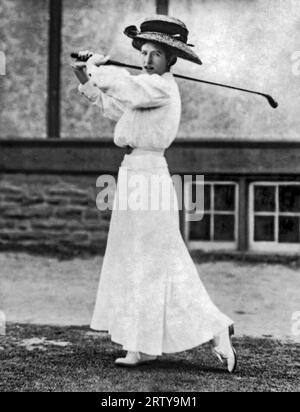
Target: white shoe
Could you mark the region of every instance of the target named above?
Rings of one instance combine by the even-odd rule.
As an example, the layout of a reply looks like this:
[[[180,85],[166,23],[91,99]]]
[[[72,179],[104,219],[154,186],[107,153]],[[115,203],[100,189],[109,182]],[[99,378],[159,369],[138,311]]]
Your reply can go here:
[[[115,364],[119,366],[135,366],[137,365],[146,363],[157,359],[157,356],[154,356],[146,354],[139,352],[134,352],[128,351],[126,357],[124,358],[119,358],[115,360]]]
[[[232,344],[231,337],[234,333],[233,325],[223,333],[218,336],[218,344],[212,347],[212,351],[214,355],[216,355],[220,362],[223,364],[226,362],[228,371],[231,373],[235,372],[237,365],[237,355],[235,350]]]

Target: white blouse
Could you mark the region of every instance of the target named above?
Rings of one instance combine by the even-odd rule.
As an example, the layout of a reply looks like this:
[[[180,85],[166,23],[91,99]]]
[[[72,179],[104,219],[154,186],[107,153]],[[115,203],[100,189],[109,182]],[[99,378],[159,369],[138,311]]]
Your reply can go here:
[[[113,66],[102,66],[98,67],[92,64],[87,64],[87,72],[90,77],[88,82],[78,87],[79,92],[86,96],[93,104],[99,106],[104,116],[117,121],[114,136],[114,143],[120,147],[130,146],[134,148],[153,150],[163,150],[170,146],[177,134],[181,115],[181,100],[178,86],[171,72],[166,72],[161,76],[157,74],[150,75],[146,73],[138,75],[132,75],[125,69]]]

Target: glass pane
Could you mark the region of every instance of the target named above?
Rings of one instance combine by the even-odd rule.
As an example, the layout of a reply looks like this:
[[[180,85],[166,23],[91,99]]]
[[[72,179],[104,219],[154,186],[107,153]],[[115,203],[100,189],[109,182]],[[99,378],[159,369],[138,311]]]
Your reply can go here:
[[[273,217],[267,217],[257,216],[256,218],[255,216],[254,240],[257,241],[275,241],[275,218]]]
[[[204,215],[203,219],[200,221],[190,222],[190,228],[189,239],[191,240],[195,240],[210,241],[210,228],[211,216],[209,215]]]
[[[228,215],[215,215],[214,218],[214,240],[217,241],[234,241],[235,239],[235,217],[232,215],[226,216]]]
[[[6,0],[0,2],[0,51],[6,52],[6,75],[0,75],[0,139],[21,138],[46,138],[47,81],[48,59],[48,34],[49,2],[45,0]]]
[[[233,185],[215,185],[214,190],[214,205],[215,203],[214,209],[220,211],[234,211],[235,209],[235,186]]]
[[[282,243],[299,243],[300,241],[300,218],[296,217],[280,217],[279,222],[279,242]]]
[[[205,211],[209,211],[211,207],[210,204],[211,204],[210,200],[211,186],[209,185],[204,185],[204,209]],[[192,187],[192,202],[196,202],[196,184],[193,184]]]
[[[210,185],[205,185],[204,188],[204,192],[205,198],[204,203],[204,207],[206,211],[211,209],[211,194],[212,186]]]
[[[280,212],[300,212],[300,186],[292,185],[288,186],[280,186],[279,189],[279,204]]]
[[[276,204],[275,200],[276,192],[276,188],[273,186],[256,186],[254,192],[254,204],[255,202],[254,210],[257,212],[275,212]]]

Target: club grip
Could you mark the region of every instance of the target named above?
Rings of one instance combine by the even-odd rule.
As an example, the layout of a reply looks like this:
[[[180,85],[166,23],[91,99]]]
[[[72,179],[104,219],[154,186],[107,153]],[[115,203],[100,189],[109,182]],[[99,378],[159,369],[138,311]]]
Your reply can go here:
[[[70,54],[71,58],[72,58],[82,62],[86,62],[92,55],[92,54],[85,56],[80,56],[79,53],[75,52],[73,52]]]

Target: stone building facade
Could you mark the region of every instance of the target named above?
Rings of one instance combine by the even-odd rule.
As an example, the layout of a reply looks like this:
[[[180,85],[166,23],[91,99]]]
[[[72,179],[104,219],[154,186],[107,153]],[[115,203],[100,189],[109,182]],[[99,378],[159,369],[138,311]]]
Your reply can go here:
[[[190,29],[190,40],[203,61],[201,67],[181,61],[176,65],[176,72],[213,81],[261,91],[273,95],[279,102],[278,110],[271,109],[263,98],[202,84],[198,85],[182,80],[178,81],[183,101],[182,121],[178,137],[166,154],[171,173],[205,174],[206,217],[198,224],[186,223],[184,210],[181,214],[182,234],[190,248],[218,251],[289,253],[300,254],[300,118],[298,112],[300,105],[299,22],[300,6],[298,0],[216,0],[113,0],[2,0],[0,7],[0,50],[6,56],[6,75],[0,75],[0,244],[1,249],[66,250],[104,251],[110,213],[97,211],[95,182],[99,174],[107,172],[115,175],[124,153],[112,145],[113,123],[104,117],[77,93],[77,83],[69,67],[69,52],[81,49],[102,50],[117,60],[138,64],[138,55],[122,32],[126,24],[140,24],[144,16],[157,12],[168,13],[185,21]],[[61,9],[61,27],[57,21]],[[50,136],[49,129],[56,131],[55,136]],[[55,82],[58,73],[61,81]]]

